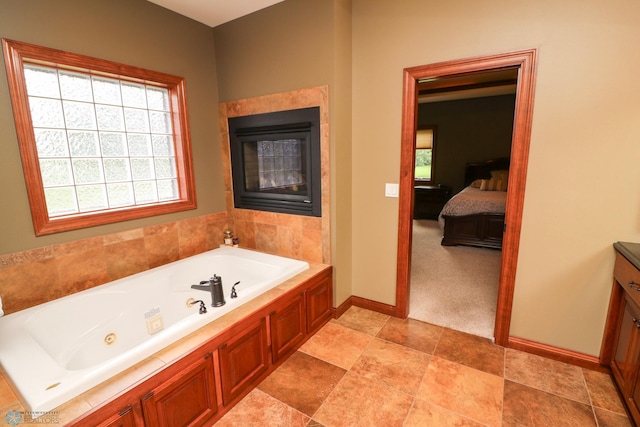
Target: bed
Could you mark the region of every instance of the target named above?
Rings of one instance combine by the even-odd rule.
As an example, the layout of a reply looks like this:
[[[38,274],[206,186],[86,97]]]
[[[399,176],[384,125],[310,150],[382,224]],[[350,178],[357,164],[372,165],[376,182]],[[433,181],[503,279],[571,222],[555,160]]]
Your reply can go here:
[[[445,205],[440,213],[438,220],[443,230],[442,246],[462,245],[498,249],[502,248],[507,189],[507,183],[509,164],[509,158],[500,158],[477,163],[470,163],[465,166],[465,188],[450,199]]]

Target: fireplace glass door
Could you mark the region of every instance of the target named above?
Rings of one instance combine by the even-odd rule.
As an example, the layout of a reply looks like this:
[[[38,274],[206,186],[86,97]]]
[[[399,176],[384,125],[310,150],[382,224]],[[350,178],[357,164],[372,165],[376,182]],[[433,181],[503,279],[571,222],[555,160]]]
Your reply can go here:
[[[276,193],[292,195],[307,195],[307,165],[306,146],[307,142],[305,136],[295,137],[290,137],[279,139],[263,139],[256,141],[243,141],[243,153],[245,180],[245,191],[253,192]]]
[[[315,216],[321,216],[320,185],[320,150],[319,109],[315,108],[294,110],[250,116],[229,119],[234,200],[235,207],[240,208]]]

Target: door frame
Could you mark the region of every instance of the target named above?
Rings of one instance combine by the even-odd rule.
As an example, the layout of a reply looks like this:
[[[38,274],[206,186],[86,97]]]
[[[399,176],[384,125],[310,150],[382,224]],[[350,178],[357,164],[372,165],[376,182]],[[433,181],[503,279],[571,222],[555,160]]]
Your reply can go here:
[[[506,346],[509,336],[521,226],[530,141],[536,71],[537,48],[520,51],[437,63],[407,68],[403,71],[403,92],[400,175],[399,192],[398,254],[397,261],[395,317],[407,318],[409,308],[413,211],[414,197],[415,132],[417,120],[417,92],[418,80],[455,76],[467,73],[496,71],[507,68],[518,68],[510,166],[505,218],[505,226],[494,335],[496,344]]]

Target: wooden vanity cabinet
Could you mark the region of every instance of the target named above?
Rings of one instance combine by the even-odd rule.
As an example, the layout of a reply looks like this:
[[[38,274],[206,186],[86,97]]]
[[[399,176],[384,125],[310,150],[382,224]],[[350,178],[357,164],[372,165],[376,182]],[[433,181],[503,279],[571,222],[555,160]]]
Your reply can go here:
[[[624,395],[630,395],[633,388],[635,377],[637,373],[639,355],[640,329],[639,331],[640,324],[638,323],[640,310],[627,296],[623,299],[619,326],[616,339],[615,353],[611,361],[611,366],[612,372],[620,388]]]
[[[640,425],[640,271],[626,258],[621,253],[617,252],[614,270],[614,281],[601,358],[610,366],[614,381],[618,387],[631,417],[635,425]]]

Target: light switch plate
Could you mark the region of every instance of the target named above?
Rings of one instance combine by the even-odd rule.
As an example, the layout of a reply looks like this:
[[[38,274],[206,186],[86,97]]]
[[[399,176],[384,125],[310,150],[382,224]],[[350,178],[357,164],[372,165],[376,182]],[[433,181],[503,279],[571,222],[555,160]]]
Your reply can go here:
[[[385,186],[385,196],[388,197],[393,197],[397,198],[399,193],[399,185],[396,183],[386,183]]]

